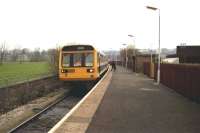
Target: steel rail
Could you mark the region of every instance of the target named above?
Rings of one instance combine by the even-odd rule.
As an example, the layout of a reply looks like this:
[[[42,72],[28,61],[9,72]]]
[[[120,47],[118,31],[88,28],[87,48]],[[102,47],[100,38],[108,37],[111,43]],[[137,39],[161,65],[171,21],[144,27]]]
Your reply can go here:
[[[26,125],[37,118],[45,112],[53,107],[57,104],[64,100],[65,98],[69,96],[69,92],[68,91],[68,95],[61,98],[57,100],[51,104],[49,105],[45,108],[39,112],[32,116],[27,119],[15,127],[8,131],[8,133],[12,133],[17,131],[19,129]]]

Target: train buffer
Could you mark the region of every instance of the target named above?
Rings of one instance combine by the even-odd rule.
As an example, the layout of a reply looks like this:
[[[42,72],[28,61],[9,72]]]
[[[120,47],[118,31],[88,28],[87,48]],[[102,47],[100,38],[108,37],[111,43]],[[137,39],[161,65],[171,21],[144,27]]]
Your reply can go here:
[[[105,83],[101,83],[91,94],[85,102],[67,119],[60,123],[60,125],[56,125],[57,127],[50,131],[57,133],[62,132],[70,132],[103,133],[196,133],[200,131],[200,114],[199,116],[200,108],[200,104],[193,102],[172,90],[162,85],[155,85],[154,81],[141,74],[136,74],[130,71],[127,71],[123,68],[118,66],[116,71],[109,74],[105,79]],[[97,99],[101,96],[100,100]]]

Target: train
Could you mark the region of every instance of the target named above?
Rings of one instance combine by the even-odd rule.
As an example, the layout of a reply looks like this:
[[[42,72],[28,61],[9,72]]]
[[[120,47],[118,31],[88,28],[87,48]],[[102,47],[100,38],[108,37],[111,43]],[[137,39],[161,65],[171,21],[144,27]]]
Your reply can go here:
[[[60,49],[59,56],[59,79],[65,81],[94,81],[98,79],[103,73],[107,71],[109,66],[108,64],[108,60],[107,56],[103,53],[99,51],[94,47],[91,45],[65,45]]]

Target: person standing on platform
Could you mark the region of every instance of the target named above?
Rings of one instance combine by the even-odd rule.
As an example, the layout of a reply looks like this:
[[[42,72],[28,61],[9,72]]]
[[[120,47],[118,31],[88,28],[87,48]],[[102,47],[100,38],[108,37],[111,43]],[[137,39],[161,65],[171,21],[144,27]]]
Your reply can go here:
[[[112,69],[110,69],[115,71],[116,69],[116,65],[114,61],[111,62]]]

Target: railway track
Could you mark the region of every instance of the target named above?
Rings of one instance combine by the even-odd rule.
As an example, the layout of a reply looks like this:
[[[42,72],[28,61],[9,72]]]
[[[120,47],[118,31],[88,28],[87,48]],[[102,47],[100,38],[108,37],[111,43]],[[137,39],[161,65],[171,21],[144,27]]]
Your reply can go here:
[[[84,94],[73,95],[76,93],[72,92],[68,92],[64,97],[59,99],[41,111],[25,121],[9,131],[8,133],[37,133],[35,132],[40,133],[48,132],[63,116],[70,111],[70,109],[74,107],[81,99],[84,95]],[[80,88],[78,88],[78,90],[76,89],[77,92]],[[83,88],[82,89],[88,90],[84,88]],[[81,92],[84,93],[88,93],[86,92]]]
[[[88,85],[83,86],[83,84],[80,85],[80,88],[72,88],[73,91],[69,91],[63,98],[59,99],[41,111],[35,115],[25,121],[9,131],[8,133],[42,133],[47,132],[58,122],[81,100],[95,84],[100,82],[101,81],[99,78],[99,80],[92,84],[88,86]],[[104,77],[104,73],[102,77]],[[81,91],[84,90],[86,91]]]

